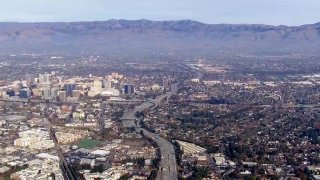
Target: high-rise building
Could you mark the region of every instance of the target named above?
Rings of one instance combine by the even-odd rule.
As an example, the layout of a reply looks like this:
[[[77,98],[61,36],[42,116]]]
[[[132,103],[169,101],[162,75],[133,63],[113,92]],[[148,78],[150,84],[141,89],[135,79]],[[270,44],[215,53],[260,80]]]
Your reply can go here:
[[[51,99],[51,89],[49,88],[44,88],[43,91],[43,99],[47,99],[45,100]]]
[[[76,89],[76,84],[66,84],[65,83],[64,88],[66,92],[66,96],[69,97],[67,96],[72,96],[72,91]]]
[[[8,89],[6,93],[9,97],[14,96],[15,96],[15,91],[12,89]]]
[[[107,89],[111,89],[112,87],[112,80],[103,80],[103,87]]]
[[[44,75],[40,74],[39,75],[39,83],[42,85],[50,85],[51,84],[50,79],[50,74],[42,74]]]
[[[51,97],[55,99],[55,98],[59,97],[58,96],[59,89],[57,87],[53,87],[51,90]]]
[[[124,86],[124,94],[129,94],[127,95],[134,94],[134,86],[132,85],[127,84],[125,85]]]
[[[22,98],[29,98],[31,96],[31,92],[30,89],[26,88],[25,88],[21,90],[19,94],[19,97]]]
[[[80,90],[73,90],[72,93],[72,97],[78,98],[79,99],[80,98],[80,94],[81,94]]]
[[[92,85],[93,85],[93,88],[97,90],[101,90],[102,88],[102,82],[99,80],[95,80]]]
[[[59,97],[59,101],[61,101],[66,102],[67,98],[66,91],[59,91],[58,93]]]

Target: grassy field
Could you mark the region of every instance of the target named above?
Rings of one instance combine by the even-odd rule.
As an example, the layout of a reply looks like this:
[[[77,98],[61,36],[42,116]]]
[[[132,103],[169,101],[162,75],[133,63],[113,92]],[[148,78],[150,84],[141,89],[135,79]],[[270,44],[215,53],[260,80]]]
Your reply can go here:
[[[101,144],[101,141],[97,140],[85,139],[83,140],[82,140],[78,143],[78,147],[81,148],[93,148]]]

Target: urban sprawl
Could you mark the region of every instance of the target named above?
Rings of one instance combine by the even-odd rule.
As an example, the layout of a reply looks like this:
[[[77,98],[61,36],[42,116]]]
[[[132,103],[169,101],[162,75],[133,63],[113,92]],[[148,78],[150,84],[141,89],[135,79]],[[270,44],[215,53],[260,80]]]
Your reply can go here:
[[[36,54],[1,55],[0,72],[0,179],[30,180],[35,179],[119,179],[123,180],[154,179],[305,179],[320,179],[320,60],[314,57],[287,56],[261,57],[250,56],[220,57],[197,57],[182,59],[178,57],[159,60],[134,60],[129,57],[105,56],[64,56]]]

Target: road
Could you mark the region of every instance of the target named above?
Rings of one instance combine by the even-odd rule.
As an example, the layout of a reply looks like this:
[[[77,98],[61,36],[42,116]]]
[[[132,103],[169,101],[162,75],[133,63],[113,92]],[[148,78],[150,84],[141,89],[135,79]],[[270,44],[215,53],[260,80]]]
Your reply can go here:
[[[50,114],[48,114],[44,113],[44,119],[47,121],[48,125],[47,127],[49,132],[50,139],[52,139],[54,143],[54,149],[55,149],[60,161],[60,166],[62,173],[64,177],[64,179],[69,180],[74,180],[78,179],[78,178],[76,174],[73,169],[69,166],[69,164],[64,156],[59,144],[57,138],[55,134],[55,132],[52,126],[52,123],[49,118]]]
[[[160,148],[161,158],[159,169],[157,177],[158,180],[173,180],[177,179],[177,167],[174,147],[169,141],[165,139],[154,133],[152,133],[144,129],[139,126],[140,123],[135,123],[136,121],[135,113],[138,111],[142,111],[149,108],[159,105],[166,97],[167,99],[167,104],[169,101],[169,99],[171,95],[177,93],[178,89],[178,83],[176,83],[171,85],[171,91],[147,102],[145,102],[131,110],[124,113],[122,120],[125,127],[135,127],[137,132],[143,131],[144,135],[149,138],[156,142]]]
[[[50,125],[49,133],[50,137],[53,141],[55,145],[54,147],[60,160],[61,170],[64,177],[64,179],[70,180],[74,180],[78,179],[76,174],[73,170],[69,165],[69,164],[64,156],[62,151],[58,143],[57,138],[54,131]]]

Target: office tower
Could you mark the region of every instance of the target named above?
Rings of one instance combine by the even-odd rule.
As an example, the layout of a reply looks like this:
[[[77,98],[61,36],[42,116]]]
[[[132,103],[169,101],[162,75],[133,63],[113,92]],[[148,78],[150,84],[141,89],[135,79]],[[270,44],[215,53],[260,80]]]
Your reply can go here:
[[[66,91],[59,91],[58,93],[59,97],[59,101],[65,102],[67,98]]]
[[[132,85],[126,84],[128,85],[124,85],[124,93],[130,95],[130,94],[134,94],[134,86]]]
[[[103,87],[107,89],[111,89],[112,87],[112,80],[103,80]]]
[[[109,86],[109,81],[104,79],[103,81],[102,79],[102,88],[109,88],[112,86]]]
[[[44,79],[44,84],[50,84],[50,74],[46,74],[45,73],[44,77],[43,81]]]
[[[50,74],[43,74],[45,75],[39,74],[39,83],[42,85],[50,85],[51,84],[50,79]]]
[[[43,99],[47,99],[45,100],[51,99],[51,89],[49,88],[44,88],[43,91]]]
[[[66,84],[65,83],[64,88],[66,92],[66,96],[69,97],[67,96],[72,96],[72,91],[76,89],[76,84]]]
[[[19,97],[22,98],[29,98],[31,95],[31,90],[27,88],[25,88],[21,90],[19,94]]]
[[[102,81],[102,88],[106,88],[107,84],[107,82],[104,78]]]
[[[8,89],[6,93],[9,97],[15,96],[15,91],[12,89]]]
[[[102,88],[102,82],[99,80],[95,80],[93,83],[93,88],[97,90],[101,90]]]
[[[44,79],[42,74],[39,74],[39,79],[38,77],[39,84],[42,84],[43,83],[43,79]]]
[[[58,96],[59,89],[57,87],[53,87],[51,90],[51,97],[53,98],[57,98]]]
[[[80,98],[80,94],[81,94],[80,90],[73,90],[72,93],[72,97],[75,97],[79,99]]]

